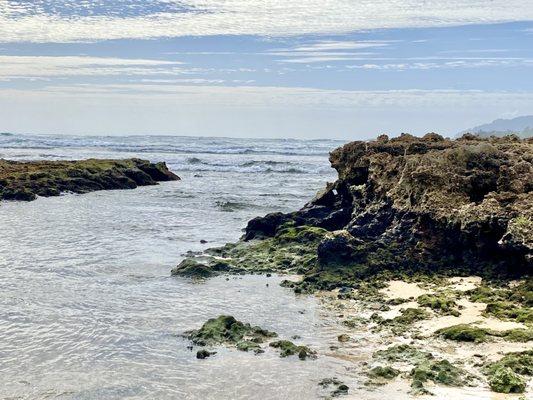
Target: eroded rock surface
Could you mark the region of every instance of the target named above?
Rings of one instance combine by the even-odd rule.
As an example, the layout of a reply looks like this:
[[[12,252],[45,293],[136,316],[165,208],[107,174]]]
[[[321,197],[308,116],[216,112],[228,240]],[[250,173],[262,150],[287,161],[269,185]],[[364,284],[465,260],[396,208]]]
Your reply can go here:
[[[0,200],[10,200],[29,201],[33,200],[38,196],[48,197],[57,196],[64,192],[83,193],[101,190],[120,189],[132,189],[139,186],[154,185],[161,181],[172,181],[181,179],[169,170],[165,163],[152,163],[148,161],[139,159],[111,160],[88,159],[79,161],[45,161],[23,162],[0,160]]]
[[[332,166],[338,171],[339,179],[301,210],[290,214],[274,214],[252,220],[246,228],[245,240],[275,236],[286,225],[320,227],[330,232],[317,247],[317,262],[315,268],[308,272],[307,280],[311,283],[326,277],[331,286],[338,286],[348,278],[366,277],[381,271],[473,272],[483,275],[523,275],[531,272],[533,258],[533,140],[521,140],[515,137],[481,139],[468,134],[457,140],[447,140],[436,134],[429,134],[420,139],[406,134],[392,140],[383,136],[372,142],[352,142],[332,152],[330,158]],[[331,282],[331,275],[339,276],[339,283]]]
[[[533,260],[533,140],[521,140],[516,137],[482,139],[468,134],[457,140],[449,140],[432,133],[420,138],[405,134],[393,139],[383,136],[372,142],[355,141],[333,151],[330,157],[331,164],[338,172],[339,180],[329,185],[301,210],[289,214],[275,213],[249,221],[242,242],[207,252],[225,261],[202,261],[215,272],[264,272],[269,271],[294,272],[305,275],[303,281],[292,286],[302,291],[325,290],[347,286],[356,287],[360,281],[379,274],[443,273],[450,275],[476,274],[484,277],[523,276],[531,273]],[[190,269],[179,268],[175,272],[187,274]]]

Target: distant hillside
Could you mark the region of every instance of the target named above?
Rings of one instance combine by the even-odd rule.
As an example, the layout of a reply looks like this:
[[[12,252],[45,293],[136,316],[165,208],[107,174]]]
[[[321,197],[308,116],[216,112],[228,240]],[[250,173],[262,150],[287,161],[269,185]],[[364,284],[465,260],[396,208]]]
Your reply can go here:
[[[503,136],[511,134],[516,134],[522,138],[529,137],[533,137],[533,115],[528,116],[522,116],[511,119],[498,119],[490,123],[481,125],[467,130],[462,133],[468,132],[477,134],[484,137],[493,136]]]

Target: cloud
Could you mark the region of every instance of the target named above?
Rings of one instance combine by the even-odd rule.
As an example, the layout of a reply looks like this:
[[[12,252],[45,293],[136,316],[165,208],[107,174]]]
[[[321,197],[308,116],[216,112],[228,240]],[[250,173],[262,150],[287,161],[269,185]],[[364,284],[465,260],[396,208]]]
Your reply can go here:
[[[185,73],[180,62],[144,59],[132,59],[82,56],[0,56],[0,78],[4,80],[11,79],[29,79],[53,77],[84,76],[114,76],[119,75],[123,76],[134,75],[176,75]]]
[[[511,102],[533,102],[533,93],[525,92],[485,91],[481,90],[420,90],[416,89],[404,90],[334,90],[311,88],[260,86],[245,85],[237,86],[202,85],[184,85],[182,81],[171,84],[160,85],[155,82],[139,83],[82,84],[62,85],[48,85],[36,90],[14,89],[0,90],[0,95],[17,96],[46,96],[50,95],[63,97],[133,99],[165,99],[178,104],[196,105],[208,107],[214,105],[245,108],[252,107],[288,107],[377,108],[391,106],[405,108],[447,104],[452,105],[464,105],[470,107],[488,102],[502,103]]]
[[[430,131],[452,134],[513,111],[522,114],[530,112],[533,101],[533,92],[426,90],[352,91],[346,90],[324,90],[312,88],[242,86],[234,87],[197,85],[111,84],[107,85],[94,85],[48,86],[38,90],[12,89],[0,89],[0,118],[4,131],[24,132],[87,134],[164,134],[257,137],[337,137],[352,138],[371,137],[383,132],[390,133],[409,132],[421,134]]]
[[[486,0],[395,0],[354,1],[346,0],[302,0],[291,2],[284,0],[156,0],[152,1],[124,0],[119,3],[91,0],[80,2],[69,0],[0,0],[0,42],[57,42],[94,41],[112,39],[220,35],[288,36],[310,34],[336,34],[368,29],[385,28],[423,27],[533,20],[533,9],[529,0],[492,0],[488,5]]]
[[[504,58],[498,59],[461,59],[438,62],[409,62],[383,63],[367,63],[355,65],[346,65],[345,68],[349,69],[384,70],[418,70],[441,69],[470,68],[499,67],[510,67],[525,66],[529,67],[533,66],[533,59],[508,59]]]

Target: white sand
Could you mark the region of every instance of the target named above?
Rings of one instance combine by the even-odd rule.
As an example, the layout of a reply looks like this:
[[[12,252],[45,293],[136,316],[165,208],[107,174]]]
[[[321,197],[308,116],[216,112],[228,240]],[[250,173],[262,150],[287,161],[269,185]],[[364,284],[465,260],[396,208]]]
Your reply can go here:
[[[398,280],[388,281],[388,286],[384,289],[380,290],[387,298],[392,299],[403,299],[416,298],[423,294],[430,293],[430,291],[421,288],[418,284],[414,283],[409,283],[402,281]]]

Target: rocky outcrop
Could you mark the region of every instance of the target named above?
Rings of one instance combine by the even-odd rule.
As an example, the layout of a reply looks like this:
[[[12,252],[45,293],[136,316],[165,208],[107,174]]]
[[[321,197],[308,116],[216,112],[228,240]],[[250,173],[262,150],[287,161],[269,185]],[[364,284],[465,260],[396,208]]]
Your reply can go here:
[[[468,134],[456,140],[445,139],[439,135],[431,133],[419,138],[405,134],[392,140],[383,135],[370,142],[352,142],[331,152],[330,160],[339,177],[302,209],[288,214],[276,213],[250,220],[241,243],[210,250],[210,254],[224,258],[225,271],[250,271],[257,265],[262,272],[267,270],[304,273],[305,279],[295,286],[303,290],[326,289],[342,286],[356,286],[358,281],[380,274],[430,273],[461,274],[475,273],[484,276],[522,276],[531,274],[533,258],[533,139],[521,140],[514,136],[484,139]],[[303,240],[309,232],[311,240]],[[203,260],[207,268],[211,264]]]
[[[39,196],[47,197],[56,196],[64,192],[83,193],[100,190],[121,189],[132,189],[138,186],[153,185],[160,181],[171,181],[181,179],[169,170],[165,163],[153,163],[139,159],[115,160],[106,160],[90,159],[78,161],[45,161],[23,162],[0,160],[0,200],[13,200],[30,201]]]
[[[515,137],[483,139],[470,135],[452,141],[432,133],[420,138],[405,134],[392,140],[383,135],[373,142],[352,142],[332,152],[330,158],[332,166],[338,171],[339,179],[301,210],[290,214],[275,214],[249,221],[244,240],[273,235],[288,224],[322,227],[332,232],[317,247],[317,266],[311,274],[321,275],[330,270],[341,270],[349,275],[365,275],[385,270],[396,271],[443,271],[522,275],[531,273],[533,249],[533,140],[521,140]]]

